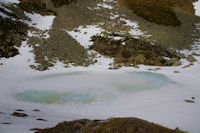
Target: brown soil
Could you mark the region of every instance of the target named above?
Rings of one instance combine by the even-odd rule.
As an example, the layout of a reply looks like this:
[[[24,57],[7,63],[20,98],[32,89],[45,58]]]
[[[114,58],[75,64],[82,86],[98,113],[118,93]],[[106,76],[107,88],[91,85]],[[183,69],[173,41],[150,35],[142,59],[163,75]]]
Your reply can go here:
[[[125,22],[121,20],[121,18],[133,21],[137,21],[142,31],[147,31],[147,35],[153,35],[149,38],[145,38],[145,41],[137,41],[138,44],[136,49],[131,51],[140,50],[139,43],[143,45],[143,42],[153,42],[158,49],[163,48],[162,52],[170,48],[176,48],[178,49],[189,48],[193,41],[192,35],[195,29],[194,24],[200,20],[199,18],[193,15],[193,9],[189,0],[185,3],[178,0],[171,2],[168,0],[164,0],[167,4],[163,6],[169,7],[169,10],[163,10],[175,13],[175,18],[182,24],[179,26],[171,26],[159,25],[155,23],[152,23],[134,14],[132,10],[130,10],[123,6],[109,2],[107,4],[111,5],[114,9],[108,9],[101,7],[96,11],[97,3],[103,2],[100,0],[61,0],[57,1],[53,0],[37,0],[33,1],[25,0],[20,0],[21,2],[19,6],[22,12],[24,10],[30,13],[36,12],[42,15],[56,15],[52,28],[50,32],[51,38],[47,39],[39,38],[31,38],[29,44],[34,48],[33,52],[35,55],[35,62],[39,64],[38,66],[31,65],[32,68],[40,70],[45,70],[54,65],[54,63],[58,60],[66,64],[71,63],[75,65],[87,66],[94,63],[87,54],[87,49],[85,49],[69,35],[62,30],[74,30],[75,27],[102,23],[99,26],[109,33],[118,33],[124,31],[123,35],[127,35],[130,39],[134,38],[128,33],[133,27],[125,25]],[[129,66],[140,64],[165,65],[175,65],[180,64],[179,57],[173,56],[169,62],[162,58],[163,54],[153,51],[152,56],[149,57],[150,51],[142,49],[143,52],[136,52],[130,56],[129,58],[125,47],[120,45],[119,49],[119,53],[115,55],[103,54],[112,57],[117,57],[115,61],[116,63]],[[152,7],[155,5],[154,0],[147,0]],[[120,16],[113,20],[110,18],[111,14]],[[39,33],[48,31],[41,31],[34,29],[31,30]],[[149,9],[142,5],[138,9],[143,8],[147,9],[146,14]],[[163,1],[159,0],[157,4],[163,5]],[[17,54],[17,50],[13,50],[13,56]],[[166,18],[168,17],[162,17],[157,14],[159,16],[155,19]],[[162,8],[155,9],[158,11],[160,10],[162,15]],[[170,23],[174,21],[176,19],[172,19]],[[58,34],[63,37],[55,36]],[[146,49],[150,46],[145,45]],[[18,36],[24,36],[23,33]],[[99,47],[96,51],[100,51]],[[110,52],[113,53],[112,48]],[[8,54],[10,52],[3,52]],[[15,13],[19,16],[18,12]],[[36,45],[37,42],[40,45]],[[157,57],[153,57],[154,54]],[[141,61],[142,57],[144,61]],[[8,55],[3,55],[9,57]]]
[[[42,65],[36,66],[30,66],[33,68],[37,69],[41,71],[45,70],[52,66],[58,60],[62,62],[67,65],[67,64],[71,63],[76,66],[78,65],[81,66],[88,66],[91,61],[89,61],[87,53],[83,46],[79,45],[73,38],[64,31],[62,30],[53,30],[53,29],[49,31],[49,33],[51,37],[47,39],[35,37],[30,37],[29,40],[30,45],[32,45],[34,49],[33,51],[35,55],[35,62],[40,64]]]
[[[29,13],[38,13],[42,15],[56,15],[56,13],[50,9],[48,9],[46,8],[46,4],[44,3],[40,0],[20,0],[20,2],[18,6],[23,10]]]
[[[76,1],[74,0],[51,0],[55,8],[56,7],[57,8],[62,6],[65,5],[69,4],[70,3]]]
[[[147,42],[140,39],[130,38],[131,37],[126,37],[120,40],[114,40],[110,38],[107,38],[99,36],[93,36],[91,40],[95,43],[89,48],[96,51],[103,55],[111,57],[114,57],[115,61],[115,63],[119,65],[119,64],[124,63],[121,65],[130,66],[135,66],[139,64],[162,66],[164,66],[181,65],[180,58],[180,54],[177,54],[176,51],[168,49],[165,47],[158,45],[153,45]],[[171,60],[169,60],[163,57],[166,57],[170,59]],[[122,42],[123,43],[125,44],[123,46]]]
[[[37,133],[185,133],[177,129],[178,130],[175,130],[169,129],[156,124],[145,121],[140,119],[134,118],[112,118],[114,119],[105,120],[107,121],[95,120],[91,121],[86,119],[73,121],[60,123],[56,126],[52,128],[43,129],[38,131]]]
[[[181,24],[181,22],[176,15],[175,10],[174,8],[178,8],[183,10],[188,13],[194,14],[194,11],[192,3],[190,0],[120,0],[119,4],[127,6],[130,9],[136,14],[141,17],[151,22],[153,22],[157,24],[161,24],[169,26],[180,26]]]

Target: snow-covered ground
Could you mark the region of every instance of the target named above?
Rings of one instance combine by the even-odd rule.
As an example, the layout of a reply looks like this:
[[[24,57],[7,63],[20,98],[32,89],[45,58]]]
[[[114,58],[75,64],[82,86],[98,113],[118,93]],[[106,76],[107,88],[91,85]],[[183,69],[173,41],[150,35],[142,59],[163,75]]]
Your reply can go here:
[[[195,11],[195,15],[200,16],[200,0],[198,0],[198,1],[193,3]]]
[[[37,28],[41,30],[46,30],[50,29],[53,23],[55,16],[42,16],[39,14],[33,13],[33,14],[25,12],[25,15],[31,19],[31,21],[26,21],[26,23],[30,26]]]
[[[84,118],[93,119],[106,119],[112,117],[136,117],[160,124],[167,127],[174,129],[178,127],[183,130],[193,133],[199,133],[200,131],[200,80],[200,57],[194,56],[198,61],[194,63],[191,67],[184,69],[182,67],[190,63],[183,59],[183,64],[178,67],[163,67],[158,71],[148,70],[149,68],[154,69],[158,67],[140,65],[140,68],[123,67],[118,70],[108,70],[109,65],[113,60],[102,56],[98,58],[98,62],[88,67],[71,67],[66,69],[61,62],[57,62],[56,66],[47,71],[41,72],[32,69],[28,66],[34,63],[34,55],[29,51],[33,50],[28,46],[25,40],[19,50],[20,54],[14,57],[8,59],[2,58],[0,62],[4,64],[0,67],[0,133],[24,133],[33,132],[28,129],[35,128],[42,128],[55,126],[59,122]],[[92,35],[100,34],[101,30],[95,26],[89,26],[85,28],[79,27],[80,32],[66,31],[87,49],[93,43],[88,41]],[[26,14],[31,17],[37,28],[46,29],[50,29],[54,18],[48,18],[52,21],[47,25],[43,25],[39,26],[38,19],[34,21],[35,14]],[[22,109],[30,116],[26,118],[20,118],[9,115],[17,109]],[[188,103],[183,100],[192,100],[196,103]],[[48,121],[38,121],[39,117]],[[41,112],[34,112],[33,109],[39,109]],[[173,73],[178,70],[181,73]],[[13,123],[7,125],[1,123]],[[46,19],[41,16],[41,20]],[[34,34],[29,32],[29,35]],[[194,51],[199,53],[199,50]],[[182,51],[185,53],[190,52]]]

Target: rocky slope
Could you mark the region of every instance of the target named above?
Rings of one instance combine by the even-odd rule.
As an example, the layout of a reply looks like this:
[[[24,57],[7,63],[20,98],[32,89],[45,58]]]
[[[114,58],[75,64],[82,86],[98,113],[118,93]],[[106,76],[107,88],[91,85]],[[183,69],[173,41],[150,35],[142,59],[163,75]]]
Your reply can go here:
[[[60,123],[56,126],[52,128],[49,128],[41,130],[35,133],[185,133],[177,129],[176,130],[172,130],[158,125],[153,123],[150,123],[146,121],[140,119],[134,118],[111,118],[113,119],[105,120],[106,121],[98,120],[88,120],[86,119]]]

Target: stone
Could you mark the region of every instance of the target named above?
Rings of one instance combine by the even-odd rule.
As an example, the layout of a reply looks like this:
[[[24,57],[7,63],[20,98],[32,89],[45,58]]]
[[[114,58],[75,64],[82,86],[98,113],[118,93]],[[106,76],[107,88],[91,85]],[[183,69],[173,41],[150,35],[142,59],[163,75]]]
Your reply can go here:
[[[36,120],[41,121],[47,121],[47,120],[39,118],[40,119],[36,119]]]
[[[25,111],[21,109],[20,109],[18,109],[14,111],[23,112]]]
[[[174,73],[181,73],[178,71],[174,71]]]
[[[174,61],[173,66],[178,66],[182,64],[182,63],[179,59],[178,61]]]
[[[187,60],[187,61],[191,62],[195,62],[197,60],[191,55],[190,55],[186,58]]]
[[[3,34],[3,33],[0,29],[0,36],[4,35]]]
[[[140,54],[135,57],[135,61],[139,63],[144,64],[146,59],[144,55],[142,54]]]
[[[59,124],[52,128],[49,128],[36,130],[36,132],[41,133],[185,133],[180,130],[174,130],[163,127],[157,124],[156,124],[146,121],[136,118],[111,118],[113,119],[103,120],[90,120],[86,119],[71,121],[59,123]]]
[[[184,100],[185,102],[190,103],[196,103],[192,100]]]
[[[29,65],[32,69],[36,69],[37,67],[34,65]]]
[[[12,116],[19,117],[28,117],[28,115],[24,113],[21,113],[15,112],[11,114]]]
[[[35,109],[31,111],[35,112],[40,112],[40,110],[38,109]]]
[[[45,69],[46,68],[42,65],[38,65],[38,70],[40,71],[44,71]]]
[[[183,69],[184,67],[184,69],[189,67],[193,65],[193,63],[191,63],[182,67]]]

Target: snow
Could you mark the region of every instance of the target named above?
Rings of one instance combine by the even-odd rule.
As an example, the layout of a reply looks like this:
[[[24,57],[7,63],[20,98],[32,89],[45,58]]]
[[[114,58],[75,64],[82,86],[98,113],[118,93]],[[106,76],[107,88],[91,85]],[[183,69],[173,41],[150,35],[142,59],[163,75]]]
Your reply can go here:
[[[200,0],[197,1],[193,3],[195,11],[195,15],[200,16]]]
[[[3,8],[6,12],[10,13],[14,13],[13,12],[4,6],[2,5],[0,5],[0,8]]]
[[[7,15],[0,11],[0,16],[4,18],[9,18]]]
[[[91,37],[95,35],[100,34],[103,30],[99,27],[96,25],[91,25],[84,27],[82,26],[78,27],[76,31],[72,30],[73,31],[65,31],[69,34],[75,39],[83,46],[86,48],[90,48],[88,47],[91,46],[93,44],[91,40]]]
[[[21,2],[18,0],[0,0],[0,2],[6,3],[7,4],[16,3],[17,4]]]
[[[98,7],[102,7],[108,9],[113,9],[113,7],[112,6],[105,3],[98,3],[97,5]]]
[[[140,30],[139,27],[138,23],[127,19],[121,18],[120,19],[120,20],[125,22],[127,24],[124,24],[131,27],[131,31],[130,29],[129,34],[135,37],[136,37],[140,36],[144,34],[143,31]]]
[[[25,12],[24,12],[27,17],[31,18],[31,23],[30,21],[26,21],[26,23],[30,26],[37,28],[41,30],[46,30],[50,29],[53,23],[55,16],[42,16],[39,14],[33,13],[33,14]]]

